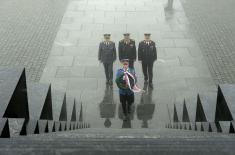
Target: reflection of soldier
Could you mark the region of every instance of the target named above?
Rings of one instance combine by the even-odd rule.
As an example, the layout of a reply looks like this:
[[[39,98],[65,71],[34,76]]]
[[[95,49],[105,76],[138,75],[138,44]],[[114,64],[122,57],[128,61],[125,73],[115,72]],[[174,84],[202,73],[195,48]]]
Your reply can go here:
[[[135,105],[133,103],[130,107],[130,112],[127,120],[123,112],[123,109],[122,104],[119,104],[118,107],[118,115],[119,119],[126,121],[131,120],[135,119],[134,118],[135,109]]]
[[[137,117],[138,119],[143,121],[142,128],[148,128],[148,120],[151,120],[152,119],[155,108],[155,104],[152,100],[152,89],[147,89],[149,90],[144,93],[142,93],[141,100],[140,99],[140,104],[137,105]]]
[[[115,117],[115,113],[116,105],[114,102],[113,97],[113,89],[107,86],[106,85],[105,93],[102,101],[99,106],[100,108],[100,117],[102,118],[106,118],[105,123],[104,121],[104,126],[108,128],[112,125],[111,124],[110,118],[114,118]]]
[[[126,120],[128,121],[123,121],[122,128],[131,128],[131,120]]]
[[[131,120],[135,119],[134,118],[135,107],[132,103],[131,108],[131,112],[128,119],[126,119],[124,114],[123,111],[122,104],[119,104],[118,109],[118,115],[119,119],[123,120],[122,128],[131,128]]]
[[[172,10],[173,8],[173,0],[168,0],[167,7],[166,5],[165,10]]]

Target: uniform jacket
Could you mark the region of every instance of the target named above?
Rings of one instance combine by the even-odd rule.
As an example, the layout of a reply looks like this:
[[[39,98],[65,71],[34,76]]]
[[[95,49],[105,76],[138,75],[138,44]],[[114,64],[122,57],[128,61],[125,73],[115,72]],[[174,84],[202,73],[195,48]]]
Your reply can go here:
[[[101,42],[99,46],[98,59],[100,61],[104,63],[113,63],[116,59],[116,50],[115,43],[111,41],[107,42],[103,41],[105,42]]]
[[[136,48],[135,41],[131,39],[129,43],[126,43],[124,39],[120,41],[119,44],[118,51],[119,49],[119,60],[126,59],[128,59],[132,61],[136,60]]]
[[[138,60],[144,62],[152,62],[156,60],[157,60],[157,52],[155,42],[150,40],[148,45],[146,41],[142,41],[139,43],[138,52]]]

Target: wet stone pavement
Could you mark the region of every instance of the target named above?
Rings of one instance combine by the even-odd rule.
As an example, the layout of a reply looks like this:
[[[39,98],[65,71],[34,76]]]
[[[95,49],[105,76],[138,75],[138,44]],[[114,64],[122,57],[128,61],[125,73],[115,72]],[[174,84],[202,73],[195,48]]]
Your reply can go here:
[[[189,22],[190,31],[197,40],[205,58],[208,63],[212,76],[214,80],[217,84],[222,83],[235,83],[235,57],[234,53],[235,49],[235,30],[234,9],[235,1],[233,0],[222,1],[218,0],[181,0]]]
[[[58,28],[60,25],[68,0],[57,0],[56,2],[52,0],[20,0],[22,1],[14,0],[1,0],[0,3],[0,44],[0,66],[21,66],[26,68],[27,77],[29,81],[39,81],[41,76],[51,49],[52,45],[57,33]]]
[[[167,105],[172,108],[172,104],[178,102],[182,103],[184,98],[195,101],[198,92],[209,91],[215,91],[216,87],[212,78],[206,62],[198,45],[190,33],[188,25],[188,21],[181,4],[179,0],[170,1],[164,0],[118,0],[71,0],[68,5],[48,59],[47,63],[40,81],[48,83],[52,82],[52,88],[66,91],[68,95],[76,96],[77,100],[83,103],[84,111],[84,118],[90,123],[92,128],[102,128],[106,127],[115,128],[155,128],[161,126],[170,118],[169,114],[167,110]],[[147,92],[142,94],[140,93],[135,95],[135,102],[132,107],[132,115],[129,121],[124,122],[118,94],[118,89],[115,84],[113,89],[106,87],[103,65],[98,62],[98,48],[99,44],[102,40],[104,33],[111,33],[113,41],[118,45],[118,41],[122,39],[125,32],[131,33],[131,37],[136,40],[136,44],[143,39],[143,34],[149,31],[152,35],[152,39],[156,42],[158,53],[158,60],[154,65],[154,89],[150,91],[147,87]],[[137,73],[139,86],[143,88],[143,77],[140,63],[136,61],[135,68]],[[116,60],[114,67],[115,75],[117,69],[121,67],[120,63]]]

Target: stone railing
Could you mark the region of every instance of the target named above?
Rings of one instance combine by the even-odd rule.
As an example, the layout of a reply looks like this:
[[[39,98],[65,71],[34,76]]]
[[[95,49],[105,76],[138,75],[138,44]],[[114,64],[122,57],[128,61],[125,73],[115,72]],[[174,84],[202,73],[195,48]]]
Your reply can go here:
[[[14,136],[45,133],[62,131],[66,131],[84,128],[88,128],[91,126],[83,121],[82,103],[77,104],[75,98],[70,97],[66,96],[65,92],[51,90],[51,84],[31,83],[26,81],[25,69],[23,68],[0,67],[0,137],[4,138],[8,138]]]
[[[193,102],[188,102],[185,100],[180,104],[174,104],[173,111],[172,110],[173,115],[168,124],[166,124],[166,128],[182,129],[189,130],[203,131],[210,132],[235,133],[235,121],[234,123],[235,115],[235,84],[223,84],[218,86],[218,92],[211,92],[197,95],[197,99]],[[167,109],[171,112],[170,108]]]

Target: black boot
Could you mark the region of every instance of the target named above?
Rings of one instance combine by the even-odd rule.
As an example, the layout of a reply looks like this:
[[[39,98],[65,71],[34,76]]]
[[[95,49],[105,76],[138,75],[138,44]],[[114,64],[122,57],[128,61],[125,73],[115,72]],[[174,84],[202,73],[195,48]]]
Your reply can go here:
[[[153,89],[153,84],[151,83],[153,82],[149,83],[149,88],[152,89]]]

